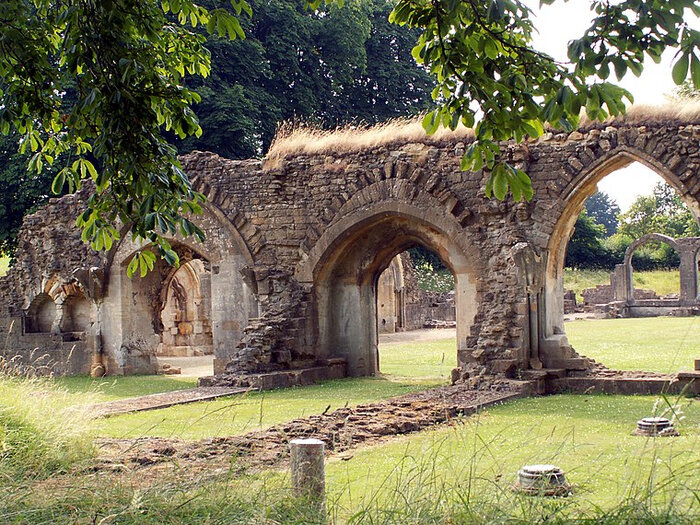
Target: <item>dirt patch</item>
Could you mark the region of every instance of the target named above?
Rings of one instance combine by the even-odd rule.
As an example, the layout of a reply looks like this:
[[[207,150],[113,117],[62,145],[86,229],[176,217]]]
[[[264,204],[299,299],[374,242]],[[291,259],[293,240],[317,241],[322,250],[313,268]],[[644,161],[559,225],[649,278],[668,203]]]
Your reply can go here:
[[[462,415],[468,415],[486,406],[530,394],[530,382],[500,380],[483,385],[483,389],[470,389],[459,385],[437,388],[392,399],[298,419],[239,436],[213,438],[194,442],[174,439],[156,438],[124,439],[100,439],[98,460],[93,469],[99,471],[143,470],[148,469],[163,470],[172,464],[191,473],[205,468],[213,472],[230,466],[237,470],[267,468],[282,465],[288,457],[288,442],[293,438],[314,437],[325,441],[328,454],[335,454],[358,446],[374,443],[393,436],[417,432],[452,420]],[[142,472],[147,477],[154,473]]]

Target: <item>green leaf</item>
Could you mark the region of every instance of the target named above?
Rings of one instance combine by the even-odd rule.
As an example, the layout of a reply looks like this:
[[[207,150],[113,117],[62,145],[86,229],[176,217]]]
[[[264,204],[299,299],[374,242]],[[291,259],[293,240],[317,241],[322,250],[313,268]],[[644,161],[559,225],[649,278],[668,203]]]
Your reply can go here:
[[[61,170],[54,178],[52,182],[51,189],[52,193],[56,194],[56,195],[60,194],[62,190],[65,183],[65,170]]]
[[[682,54],[678,61],[675,64],[672,69],[672,78],[676,85],[681,85],[684,81],[687,75],[689,63],[689,58],[688,54]]]
[[[499,200],[504,200],[507,194],[508,188],[508,182],[503,164],[498,163],[495,167],[492,175],[494,180],[493,185],[493,192],[495,197]]]

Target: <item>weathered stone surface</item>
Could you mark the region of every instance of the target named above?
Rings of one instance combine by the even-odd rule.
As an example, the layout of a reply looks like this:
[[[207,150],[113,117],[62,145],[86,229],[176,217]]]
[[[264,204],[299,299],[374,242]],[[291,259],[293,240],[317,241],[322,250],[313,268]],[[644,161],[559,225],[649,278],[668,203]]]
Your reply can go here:
[[[490,363],[515,361],[520,369],[578,358],[564,338],[562,271],[565,247],[577,215],[602,176],[636,159],[654,168],[675,187],[695,212],[700,212],[698,122],[652,119],[644,125],[623,120],[582,128],[573,135],[559,134],[523,146],[503,145],[506,158],[526,168],[533,181],[534,197],[530,203],[497,202],[482,195],[487,173],[461,173],[457,152],[465,148],[465,137],[441,139],[440,143],[385,144],[358,151],[340,147],[334,152],[245,161],[226,160],[209,153],[194,152],[181,158],[195,188],[210,196],[203,215],[194,218],[207,235],[206,243],[172,239],[183,260],[199,260],[210,270],[211,304],[209,312],[216,371],[230,374],[258,374],[314,368],[332,358],[345,359],[350,376],[376,373],[376,282],[396,255],[417,242],[437,252],[456,276],[455,305],[459,365],[470,378],[490,369]],[[60,371],[72,373],[88,369],[97,355],[110,374],[148,371],[157,367],[157,350],[164,340],[162,312],[172,270],[160,264],[147,278],[127,279],[124,266],[139,247],[126,237],[106,255],[93,252],[82,243],[73,223],[86,198],[86,192],[58,199],[24,220],[16,266],[0,282],[0,336],[5,338],[13,319],[8,348],[26,358],[35,347],[57,359],[66,354],[66,338],[83,346]],[[78,329],[66,334],[70,322]]]

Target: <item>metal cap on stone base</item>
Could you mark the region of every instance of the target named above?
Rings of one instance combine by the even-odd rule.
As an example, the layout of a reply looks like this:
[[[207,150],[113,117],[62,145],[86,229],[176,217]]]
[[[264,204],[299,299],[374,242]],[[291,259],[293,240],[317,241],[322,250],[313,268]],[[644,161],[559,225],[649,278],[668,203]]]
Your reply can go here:
[[[642,419],[637,422],[637,428],[632,434],[646,436],[678,436],[679,434],[669,419],[662,417],[648,417]]]
[[[518,472],[518,480],[514,487],[515,491],[531,495],[550,496],[565,496],[570,494],[572,490],[571,485],[567,483],[564,471],[555,465],[545,464],[524,465]]]

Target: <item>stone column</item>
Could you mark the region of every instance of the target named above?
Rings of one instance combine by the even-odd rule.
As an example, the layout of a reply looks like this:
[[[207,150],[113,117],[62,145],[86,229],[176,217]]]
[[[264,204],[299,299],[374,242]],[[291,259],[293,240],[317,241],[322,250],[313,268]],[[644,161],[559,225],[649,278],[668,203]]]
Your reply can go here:
[[[294,439],[290,441],[292,494],[296,497],[302,497],[317,502],[319,506],[325,507],[325,482],[324,455],[325,443],[318,439],[310,438],[308,439]]]
[[[681,306],[688,306],[696,304],[698,292],[697,287],[697,270],[695,253],[691,250],[680,250],[680,301]]]

